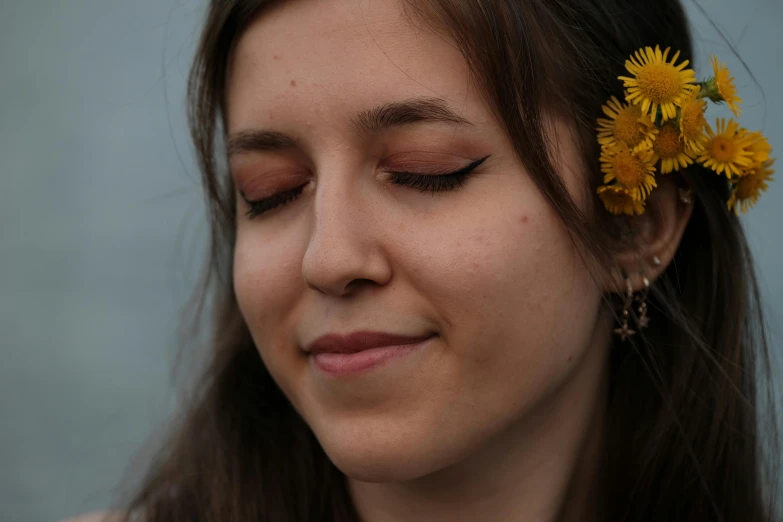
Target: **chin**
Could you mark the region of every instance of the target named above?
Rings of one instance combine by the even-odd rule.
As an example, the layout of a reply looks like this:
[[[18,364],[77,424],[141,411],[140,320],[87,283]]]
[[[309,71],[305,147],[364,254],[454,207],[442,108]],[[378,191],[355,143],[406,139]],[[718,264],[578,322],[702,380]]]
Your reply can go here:
[[[339,470],[351,479],[367,482],[379,483],[384,482],[404,482],[422,477],[445,467],[455,459],[449,459],[443,447],[434,446],[431,437],[427,442],[414,437],[398,437],[399,433],[391,434],[387,432],[378,432],[374,435],[344,436],[336,436],[332,439],[323,440],[321,443],[327,456]]]
[[[326,454],[338,469],[348,477],[354,480],[372,483],[404,482],[416,479],[435,471],[432,465],[427,461],[418,460],[409,456],[404,460],[395,455],[379,455],[375,458],[362,458],[355,454]]]

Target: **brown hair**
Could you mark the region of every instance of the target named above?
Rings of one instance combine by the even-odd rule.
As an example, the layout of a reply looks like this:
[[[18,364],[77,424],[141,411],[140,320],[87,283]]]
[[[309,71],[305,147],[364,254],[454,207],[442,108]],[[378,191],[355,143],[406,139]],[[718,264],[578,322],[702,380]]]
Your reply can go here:
[[[765,493],[773,493],[772,470],[764,468],[757,385],[769,367],[759,296],[748,246],[737,218],[726,210],[727,183],[696,165],[681,174],[681,181],[693,188],[694,211],[673,262],[651,288],[650,307],[656,318],[641,341],[612,347],[606,450],[600,480],[602,520],[637,522],[671,520],[743,522],[769,520],[774,516]],[[211,259],[194,313],[201,317],[208,295],[214,298],[209,359],[181,416],[128,505],[129,511],[144,509],[146,522],[358,521],[343,474],[330,462],[310,430],[273,381],[262,362],[239,311],[230,280],[236,216],[234,192],[224,167],[226,72],[232,50],[240,34],[268,2],[260,0],[212,0],[189,81],[189,119],[211,217]],[[617,76],[624,74],[624,60],[638,48],[659,44],[681,50],[683,58],[693,60],[689,28],[679,0],[431,0],[407,3],[409,13],[436,30],[446,31],[457,43],[468,62],[476,85],[506,130],[528,172],[585,253],[607,267],[618,244],[629,237],[627,220],[612,217],[595,203],[595,188],[601,183],[594,123],[609,96],[623,96]],[[553,167],[553,148],[544,131],[544,110],[558,111],[574,124],[589,177],[584,188],[592,204],[580,210]]]

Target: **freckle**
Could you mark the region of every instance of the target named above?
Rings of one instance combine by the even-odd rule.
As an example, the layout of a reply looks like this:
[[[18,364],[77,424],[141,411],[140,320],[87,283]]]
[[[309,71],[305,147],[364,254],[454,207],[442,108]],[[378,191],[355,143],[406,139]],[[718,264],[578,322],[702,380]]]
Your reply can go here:
[[[270,112],[268,118],[269,116],[269,119],[270,121],[274,119],[273,113]]]
[[[568,362],[571,362],[572,360],[572,356],[569,356],[568,358]]]
[[[280,56],[279,55],[275,55],[272,57],[276,60],[279,60],[280,58]]]
[[[293,87],[297,86],[296,85],[296,81],[292,79],[290,82],[290,85]]]

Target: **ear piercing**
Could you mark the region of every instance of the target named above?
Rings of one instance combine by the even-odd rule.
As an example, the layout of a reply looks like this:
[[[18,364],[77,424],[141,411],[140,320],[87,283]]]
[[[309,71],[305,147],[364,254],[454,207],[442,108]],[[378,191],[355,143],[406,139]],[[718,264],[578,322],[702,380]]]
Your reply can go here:
[[[614,333],[620,336],[621,340],[625,341],[637,333],[629,327],[629,321],[630,313],[629,311],[633,301],[633,287],[630,278],[626,278],[627,290],[624,304],[622,312],[622,323],[621,327],[614,330]]]
[[[637,303],[637,324],[639,331],[648,327],[650,320],[648,314],[647,297],[649,292],[650,282],[646,277],[641,278],[645,287],[635,296],[632,283],[630,278],[626,278],[627,289],[621,317],[621,326],[615,329],[614,333],[618,335],[624,342],[638,332],[630,328],[630,312],[633,307],[634,303]]]
[[[650,282],[646,277],[643,277],[644,289],[636,296],[635,300],[638,304],[637,313],[638,311],[638,317],[637,321],[639,329],[642,329],[648,327],[650,319],[647,315],[647,304],[646,300],[649,292]]]

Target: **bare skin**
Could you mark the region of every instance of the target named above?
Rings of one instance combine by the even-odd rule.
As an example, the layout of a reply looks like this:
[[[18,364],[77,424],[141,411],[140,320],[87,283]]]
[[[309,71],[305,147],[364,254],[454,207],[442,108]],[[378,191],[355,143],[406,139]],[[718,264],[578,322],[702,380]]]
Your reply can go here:
[[[554,520],[566,504],[584,521],[600,438],[604,374],[610,323],[600,305],[602,293],[578,255],[564,227],[535,188],[504,133],[470,85],[465,60],[447,41],[409,22],[395,3],[286,2],[262,15],[240,39],[229,77],[229,134],[274,130],[291,137],[293,145],[277,150],[241,150],[230,157],[235,187],[251,201],[306,184],[298,199],[252,219],[240,194],[234,284],[239,304],[266,366],[339,468],[347,474],[356,504],[365,521]],[[321,373],[301,347],[324,333],[375,330],[413,335],[436,331],[437,337],[427,348],[370,372],[343,380]],[[469,123],[422,121],[359,133],[355,120],[377,106],[436,98]],[[459,190],[428,194],[389,183],[386,171],[449,172],[488,156]],[[564,174],[576,192],[582,174],[564,123],[556,122],[563,141]]]
[[[471,85],[466,62],[453,43],[410,21],[397,1],[292,0],[265,11],[243,34],[232,58],[228,79],[228,130],[231,140],[229,163],[238,201],[233,283],[238,303],[260,354],[271,375],[315,434],[329,457],[348,477],[351,495],[364,522],[513,521],[593,521],[605,415],[608,349],[613,322],[601,302],[603,294],[622,288],[622,279],[597,282],[575,249],[567,230],[532,182],[505,133]],[[383,366],[352,376],[335,377],[320,370],[303,348],[320,335],[371,330],[410,335],[435,334],[422,348]],[[662,260],[646,274],[654,279],[670,262],[690,213],[677,205],[676,189],[663,181],[647,204],[651,210],[636,221],[643,246],[617,258],[618,266],[637,264],[639,255]],[[584,205],[584,173],[567,122],[551,118],[551,130],[559,140],[559,165],[562,177],[578,203]],[[432,194],[389,182],[392,171],[441,176],[482,160],[458,188]],[[297,188],[302,190],[294,199],[252,218],[250,203]],[[414,120],[372,117],[427,106]]]

